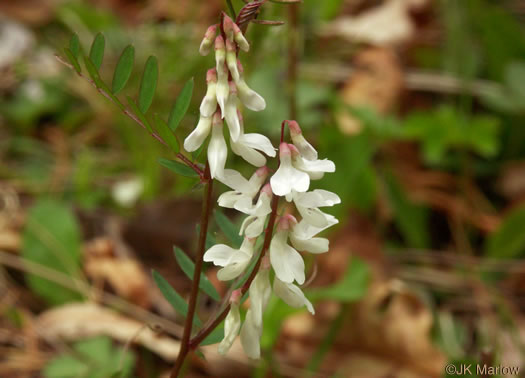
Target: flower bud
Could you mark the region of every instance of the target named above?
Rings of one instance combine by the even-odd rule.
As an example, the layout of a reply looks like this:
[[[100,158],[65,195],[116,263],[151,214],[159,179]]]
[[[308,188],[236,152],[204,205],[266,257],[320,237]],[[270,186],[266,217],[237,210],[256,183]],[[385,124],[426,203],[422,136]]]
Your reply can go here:
[[[234,43],[227,39],[226,44],[226,60],[228,68],[231,74],[233,79],[237,81],[240,77],[240,73],[238,69],[236,50]]]
[[[304,137],[301,129],[296,121],[292,120],[291,121],[287,121],[289,128],[292,141],[294,145],[299,151],[301,155],[305,158],[309,160],[317,160],[318,156],[317,152],[312,146]]]
[[[224,14],[223,25],[223,29],[228,41],[234,42],[234,27],[235,23],[234,22],[228,15]]]
[[[217,25],[213,25],[208,28],[202,41],[200,46],[199,51],[202,56],[204,56],[208,55],[211,50],[217,30]]]
[[[235,41],[241,49],[242,50],[246,52],[249,51],[250,46],[246,39],[245,39],[244,35],[238,25],[234,23],[233,25],[234,31],[234,39]]]

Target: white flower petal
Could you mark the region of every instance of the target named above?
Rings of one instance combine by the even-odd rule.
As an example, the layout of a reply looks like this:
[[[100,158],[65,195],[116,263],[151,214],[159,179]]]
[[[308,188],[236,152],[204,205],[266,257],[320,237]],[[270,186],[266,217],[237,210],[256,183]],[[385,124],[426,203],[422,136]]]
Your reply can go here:
[[[203,259],[207,262],[213,262],[214,265],[219,266],[226,266],[234,261],[239,250],[235,249],[223,244],[219,244],[213,246],[205,252]]]
[[[241,127],[240,122],[237,111],[237,96],[232,93],[230,93],[227,101],[225,107],[225,118],[227,123],[231,138],[233,141],[237,141],[239,139],[241,131]]]
[[[240,337],[241,343],[246,354],[249,358],[256,359],[260,359],[260,338],[262,333],[262,329],[254,324],[253,319],[251,315],[251,308],[247,312],[246,318],[241,330]]]
[[[328,226],[327,214],[323,212],[317,208],[312,208],[299,206],[295,206],[305,221],[314,226],[320,228],[324,228]]]
[[[315,311],[311,303],[304,295],[304,294],[296,285],[284,282],[283,282],[277,278],[274,281],[273,287],[275,294],[291,307],[299,308],[305,305],[311,314],[315,314]]]
[[[232,151],[237,155],[241,156],[245,160],[249,163],[257,167],[263,167],[266,163],[266,158],[262,154],[258,152],[254,149],[249,147],[242,143],[242,136],[238,142],[231,141],[230,143]]]
[[[308,239],[304,239],[296,237],[292,231],[289,236],[290,236],[290,240],[294,248],[295,248],[299,251],[303,251],[312,253],[317,254],[326,253],[329,249],[329,240],[325,238],[319,238],[317,237]]]
[[[217,278],[221,281],[229,281],[235,279],[243,273],[250,262],[250,258],[232,263],[219,270],[217,273]],[[239,255],[241,253],[238,251]],[[246,255],[241,255],[244,256]]]
[[[242,77],[240,77],[234,82],[237,86],[238,90],[238,95],[242,103],[249,109],[255,111],[263,111],[266,107],[266,103],[263,97],[250,88],[246,83]]]
[[[225,335],[219,346],[218,350],[221,355],[225,355],[229,350],[238,334],[241,326],[241,322],[239,308],[239,304],[232,303],[228,315],[226,316],[224,329]]]
[[[295,279],[299,284],[303,284],[305,280],[305,275],[304,271],[305,267],[302,257],[295,249],[286,244],[287,232],[283,231],[278,231],[271,241],[270,248],[270,260],[277,277],[284,282],[292,283]]]
[[[223,175],[218,179],[224,184],[235,190],[243,193],[248,191],[250,187],[249,181],[244,178],[238,171],[231,169],[225,169]]]
[[[303,158],[299,156],[294,159],[294,164],[297,168],[302,170],[306,172],[335,172],[336,167],[334,163],[328,159],[316,160],[311,161]]]
[[[217,84],[213,82],[209,82],[206,94],[201,103],[200,108],[200,115],[207,117],[211,117],[215,113],[217,106],[217,98],[216,96]]]
[[[257,327],[262,328],[262,324],[263,312],[266,307],[268,302],[271,295],[271,287],[269,275],[269,269],[261,269],[256,275],[249,288],[251,316],[254,323]]]
[[[217,124],[212,126],[212,135],[208,147],[208,160],[210,167],[211,178],[222,177],[227,157],[227,146],[225,141],[221,124]]]
[[[293,231],[295,235],[299,235],[303,239],[309,239],[313,237],[325,229],[329,227],[338,223],[338,220],[333,216],[329,214],[325,214],[327,221],[327,226],[322,228],[316,227],[312,225],[303,219],[295,226]]]
[[[196,151],[203,143],[209,134],[212,124],[212,117],[204,117],[202,114],[196,127],[190,135],[185,139],[184,143],[184,147],[186,151],[191,152]]]
[[[273,193],[280,196],[285,196],[293,190],[300,192],[305,192],[309,189],[310,178],[306,173],[294,168],[291,163],[289,155],[281,158],[281,163],[277,171],[270,180]]]
[[[319,189],[310,192],[302,193],[295,193],[293,198],[295,203],[300,206],[307,207],[318,207],[333,206],[340,203],[341,201],[338,195],[334,193],[325,190]]]
[[[219,206],[227,208],[234,208],[236,203],[242,198],[246,196],[242,193],[237,191],[227,191],[229,192],[225,192],[220,195],[217,201],[219,205]]]
[[[273,146],[270,140],[266,136],[256,133],[251,133],[249,134],[244,134],[242,138],[242,142],[247,146],[258,150],[263,152],[267,155],[271,157],[276,157],[276,150]]]

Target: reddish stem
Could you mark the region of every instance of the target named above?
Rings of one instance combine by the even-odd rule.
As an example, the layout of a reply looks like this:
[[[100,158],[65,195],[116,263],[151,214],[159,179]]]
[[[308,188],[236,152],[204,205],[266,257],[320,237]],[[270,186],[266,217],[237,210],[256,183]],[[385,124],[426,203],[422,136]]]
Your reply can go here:
[[[209,165],[207,162],[204,173],[205,182],[204,197],[204,201],[201,215],[200,232],[196,257],[191,293],[188,306],[188,310],[185,322],[184,330],[181,342],[181,348],[178,356],[170,376],[172,378],[176,378],[179,374],[185,360],[191,349],[190,344],[191,333],[193,326],[193,322],[199,290],[199,286],[203,263],[203,257],[205,250],[205,246],[208,227],[212,206],[213,180],[211,177]]]

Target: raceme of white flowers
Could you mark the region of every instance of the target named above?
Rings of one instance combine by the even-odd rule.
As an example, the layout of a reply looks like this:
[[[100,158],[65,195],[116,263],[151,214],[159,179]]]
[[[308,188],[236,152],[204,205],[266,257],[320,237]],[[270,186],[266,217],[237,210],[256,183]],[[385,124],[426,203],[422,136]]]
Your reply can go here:
[[[232,189],[221,194],[218,199],[219,206],[234,209],[246,215],[239,234],[245,236],[240,248],[233,248],[224,244],[213,245],[204,255],[204,260],[220,267],[217,276],[219,280],[228,281],[242,278],[252,262],[260,256],[255,249],[257,239],[264,234],[264,228],[272,211],[271,204],[273,195],[284,197],[296,209],[290,213],[291,206],[286,206],[287,212],[278,218],[268,253],[262,260],[259,269],[249,287],[250,306],[242,323],[240,313],[242,289],[235,290],[230,297],[230,310],[225,320],[225,336],[219,346],[219,353],[226,354],[239,333],[241,343],[247,355],[255,359],[260,358],[260,339],[263,328],[263,313],[273,292],[291,307],[304,307],[314,315],[314,308],[298,286],[305,283],[305,265],[301,253],[321,254],[329,250],[329,240],[316,236],[322,231],[339,222],[336,218],[319,209],[340,204],[340,198],[334,193],[321,189],[309,190],[311,181],[321,179],[325,173],[335,172],[335,163],[326,159],[318,159],[318,153],[304,137],[297,121],[287,121],[292,144],[282,142],[279,147],[279,167],[270,178],[271,170],[265,166],[266,158],[261,152],[270,157],[276,157],[276,151],[268,138],[260,134],[245,134],[240,104],[253,111],[265,110],[266,101],[244,82],[242,65],[237,58],[237,49],[248,51],[249,45],[238,26],[225,14],[219,35],[219,25],[212,25],[206,33],[200,48],[201,54],[206,55],[215,46],[216,67],[207,72],[207,90],[200,107],[200,119],[195,129],[184,141],[184,148],[189,152],[198,150],[211,133],[207,152],[211,175]],[[258,168],[248,180],[235,170],[225,168],[228,151],[223,132],[224,119],[228,127],[231,151]]]

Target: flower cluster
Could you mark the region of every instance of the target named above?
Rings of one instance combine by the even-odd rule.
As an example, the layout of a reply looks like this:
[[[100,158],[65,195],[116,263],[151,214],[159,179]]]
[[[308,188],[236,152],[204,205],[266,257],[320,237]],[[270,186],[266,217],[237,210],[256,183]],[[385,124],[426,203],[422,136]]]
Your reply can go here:
[[[217,24],[209,27],[201,44],[200,53],[207,56],[214,44],[216,66],[207,72],[207,90],[200,106],[200,119],[195,129],[184,141],[185,151],[192,152],[200,148],[211,131],[211,137],[208,147],[208,160],[212,178],[222,179],[228,151],[223,132],[223,121],[226,120],[229,132],[231,150],[251,164],[260,167],[266,165],[266,158],[260,151],[273,158],[276,154],[275,150],[268,138],[260,134],[252,133],[244,134],[243,118],[239,109],[241,103],[247,108],[254,111],[263,111],[266,106],[265,100],[248,86],[244,79],[242,65],[237,57],[238,49],[249,51],[249,45],[239,27],[227,15],[223,15],[223,21],[219,29]]]
[[[326,253],[329,248],[329,240],[316,236],[322,231],[338,222],[336,218],[319,209],[340,203],[340,198],[336,194],[320,189],[309,191],[311,181],[321,179],[326,172],[335,172],[334,162],[318,159],[318,153],[304,137],[297,121],[284,121],[288,126],[292,143],[281,142],[279,149],[279,167],[270,178],[271,170],[265,166],[266,158],[256,150],[262,151],[270,157],[276,156],[276,152],[268,138],[259,134],[245,134],[238,102],[250,109],[258,111],[265,108],[265,100],[247,86],[242,75],[242,67],[237,58],[237,47],[246,51],[249,46],[237,25],[225,15],[220,29],[221,35],[217,36],[217,26],[209,27],[201,46],[201,53],[206,54],[215,42],[217,67],[207,72],[208,90],[202,102],[200,120],[194,131],[186,138],[184,146],[187,151],[194,151],[201,146],[211,130],[211,139],[208,145],[208,160],[211,175],[232,189],[220,195],[218,199],[219,206],[234,209],[246,215],[240,230],[240,235],[244,236],[242,245],[238,249],[222,244],[213,245],[204,255],[204,260],[220,267],[217,276],[220,281],[229,281],[241,277],[249,268],[250,262],[261,257],[255,250],[257,239],[262,235],[269,216],[276,208],[272,208],[272,196],[284,197],[288,203],[283,208],[283,214],[278,219],[274,233],[269,244],[269,254],[263,257],[258,265],[259,269],[249,287],[250,306],[246,314],[245,321],[241,322],[240,309],[242,289],[235,290],[230,297],[230,310],[225,320],[225,335],[219,347],[219,353],[227,353],[238,334],[247,356],[255,359],[260,357],[260,339],[263,327],[263,314],[272,292],[292,307],[305,307],[313,314],[315,310],[298,285],[305,284],[305,266],[301,251],[315,254]],[[225,168],[227,149],[223,134],[223,115],[228,125],[231,150],[258,168],[248,180],[235,170]]]

